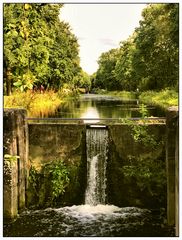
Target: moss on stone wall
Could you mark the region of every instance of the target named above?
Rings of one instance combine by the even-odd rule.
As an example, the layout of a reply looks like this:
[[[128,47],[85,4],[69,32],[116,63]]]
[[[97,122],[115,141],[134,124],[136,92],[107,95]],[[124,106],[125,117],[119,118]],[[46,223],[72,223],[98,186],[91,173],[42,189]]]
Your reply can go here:
[[[107,200],[109,204],[114,204],[120,206],[135,206],[155,208],[156,207],[164,207],[166,201],[165,152],[165,125],[148,125],[146,130],[154,137],[157,143],[154,148],[149,145],[144,144],[140,141],[138,142],[134,139],[132,126],[125,124],[108,125],[109,133],[109,145],[107,169]],[[31,164],[39,171],[46,164],[56,159],[61,159],[67,167],[70,174],[70,181],[63,194],[56,200],[59,206],[78,204],[83,204],[87,180],[86,140],[86,126],[82,125],[68,124],[29,124],[29,148]],[[42,205],[45,205],[45,195],[47,194],[44,188],[46,182],[42,187],[41,193]],[[38,201],[33,198],[30,202]]]
[[[150,145],[146,146],[140,142],[135,141],[133,136],[132,127],[127,125],[112,125],[114,126],[109,126],[110,138],[107,174],[108,181],[107,182],[108,202],[122,207],[127,206],[134,206],[154,208],[165,207],[166,203],[166,187],[165,164],[165,125],[149,125],[147,126],[149,134],[152,134],[158,144],[153,149]]]
[[[29,155],[32,167],[38,172],[37,178],[40,178],[42,183],[39,187],[39,192],[36,198],[36,193],[30,185],[28,192],[28,201],[29,205],[37,203],[43,207],[46,206],[52,206],[50,205],[59,206],[70,205],[83,203],[84,199],[84,193],[86,186],[86,160],[85,137],[85,125],[65,124],[29,124]],[[64,193],[59,195],[54,202],[50,202],[50,197],[48,192],[46,189],[50,187],[48,183],[49,180],[48,177],[41,175],[42,170],[46,164],[54,163],[55,159],[58,159],[63,161],[69,173],[69,182],[66,187]]]

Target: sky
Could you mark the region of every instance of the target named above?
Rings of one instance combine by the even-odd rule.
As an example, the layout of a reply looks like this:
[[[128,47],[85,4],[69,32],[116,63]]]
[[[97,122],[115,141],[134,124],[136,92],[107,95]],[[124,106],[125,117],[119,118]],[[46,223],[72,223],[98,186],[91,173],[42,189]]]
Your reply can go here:
[[[64,6],[61,10],[60,19],[64,21],[69,23],[72,31],[76,36],[78,38],[78,42],[80,46],[80,63],[83,70],[89,74],[92,74],[97,71],[98,65],[97,61],[102,52],[106,52],[111,49],[119,47],[120,42],[127,39],[134,32],[135,28],[139,26],[139,21],[142,19],[141,14],[143,8],[146,7],[146,4],[139,4],[134,3],[126,4],[121,3],[119,4],[79,4],[73,3],[75,4],[64,4]]]

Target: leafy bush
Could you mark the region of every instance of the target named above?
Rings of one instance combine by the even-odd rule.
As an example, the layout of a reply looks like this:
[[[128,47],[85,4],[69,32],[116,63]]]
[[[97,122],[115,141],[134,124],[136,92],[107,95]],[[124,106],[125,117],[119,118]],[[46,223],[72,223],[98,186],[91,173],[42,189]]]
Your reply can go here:
[[[33,195],[33,198],[39,203],[37,204],[43,206],[46,205],[54,205],[54,204],[59,197],[65,193],[65,190],[68,185],[70,181],[70,175],[69,171],[67,167],[62,160],[58,160],[56,159],[45,165],[44,165],[40,171],[38,171],[33,167],[32,166],[30,170],[29,181],[29,192],[31,192],[31,198]]]
[[[145,155],[133,156],[129,156],[129,164],[122,167],[122,171],[125,178],[127,182],[133,178],[141,193],[145,191],[149,196],[156,200],[161,204],[165,203],[166,185],[166,181],[165,162],[162,157],[156,158],[151,157],[154,155],[150,154]],[[159,141],[154,135],[150,133],[147,125],[144,118],[148,115],[146,107],[143,103],[140,107],[140,112],[142,115],[143,119],[140,120],[140,123],[138,123],[127,120],[129,125],[131,126],[131,133],[134,141],[140,143],[146,147],[151,149],[152,151],[156,149],[160,145],[162,148],[163,144],[163,140]]]
[[[69,172],[67,168],[62,160],[55,160],[57,161],[52,161],[52,162],[44,166],[42,170],[46,178],[47,176],[51,184],[51,201],[52,201],[58,197],[65,192],[65,189],[69,182],[70,181],[69,176]]]
[[[130,165],[127,165],[122,168],[123,174],[127,177],[133,177],[136,179],[136,183],[142,192],[145,189],[147,189],[149,193],[153,196],[161,193],[165,190],[166,180],[165,166],[165,162],[160,159],[154,161],[152,158],[148,157],[138,157],[137,160],[135,156],[130,156]]]
[[[178,93],[174,90],[166,89],[159,92],[151,91],[143,92],[139,97],[139,98],[142,102],[155,104],[163,107],[176,106],[178,105]]]

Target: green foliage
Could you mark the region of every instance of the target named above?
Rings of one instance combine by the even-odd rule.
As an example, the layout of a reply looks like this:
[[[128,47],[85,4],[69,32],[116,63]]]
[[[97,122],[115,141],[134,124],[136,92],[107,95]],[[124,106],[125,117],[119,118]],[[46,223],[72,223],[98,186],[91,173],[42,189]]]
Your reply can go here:
[[[121,89],[129,91],[135,91],[137,87],[138,81],[137,83],[135,73],[132,63],[133,65],[133,56],[136,50],[136,48],[134,42],[134,35],[133,35],[126,41],[121,42],[121,46],[119,50],[120,53],[116,63],[115,70],[114,69],[116,79],[119,83]]]
[[[97,88],[103,88],[109,90],[113,90],[118,89],[118,82],[116,81],[114,71],[117,59],[118,51],[118,49],[111,49],[111,50],[105,53],[101,54],[101,55],[98,61],[99,67],[98,71],[97,71],[94,83],[94,87]]]
[[[148,117],[148,113],[146,105],[142,104],[140,104],[139,107],[139,112],[142,114],[142,118]]]
[[[133,137],[133,138],[135,141],[140,143],[147,147],[149,147],[153,149],[155,149],[160,143],[157,142],[154,135],[150,133],[148,129],[148,125],[145,119],[146,118],[148,117],[148,112],[146,106],[143,104],[142,103],[139,107],[139,111],[141,114],[142,115],[140,120],[138,122],[134,122],[130,120],[126,119],[125,118],[124,122],[131,126],[132,131],[131,133]]]
[[[139,99],[146,103],[150,103],[162,106],[162,107],[177,106],[178,104],[178,93],[174,90],[166,89],[159,92],[149,91],[147,91],[140,94]]]
[[[16,82],[15,81],[13,85],[19,89],[20,89],[21,92],[23,92],[29,89],[32,89],[33,87],[33,81],[34,83],[36,79],[34,75],[29,71],[28,72],[24,74],[21,76],[17,77],[17,81]]]
[[[126,179],[131,180],[133,178],[141,192],[146,191],[149,195],[149,196],[153,197],[157,199],[160,197],[159,202],[164,202],[166,189],[166,178],[165,163],[165,159],[159,157],[157,158],[152,155],[150,151],[154,151],[161,146],[162,148],[164,144],[162,140],[159,141],[156,136],[149,131],[149,127],[146,122],[145,119],[148,115],[146,107],[143,103],[140,107],[140,113],[142,114],[142,118],[139,122],[135,122],[128,120],[124,121],[131,127],[131,133],[134,141],[149,149],[149,154],[142,155],[142,153],[138,156],[129,156],[128,158],[129,164],[123,166],[122,171]]]
[[[40,183],[40,175],[36,169],[35,167],[31,166],[30,170],[29,171],[29,176],[28,180],[29,184],[29,190],[31,186],[31,191],[37,196],[35,197],[39,197],[39,188],[38,183]]]
[[[39,205],[43,205],[45,204],[50,205],[54,205],[54,204],[59,197],[64,194],[65,190],[68,185],[70,181],[70,174],[67,167],[62,160],[57,160],[57,159],[43,166],[41,170],[37,171],[34,167],[31,167],[29,177],[29,190],[30,192],[31,190],[38,200]]]
[[[51,201],[55,200],[58,197],[65,192],[65,189],[68,184],[70,180],[69,177],[69,173],[67,169],[67,168],[62,160],[55,160],[57,161],[52,161],[52,162],[44,166],[44,167],[42,170],[44,174],[44,176],[48,177],[49,180],[51,184]]]
[[[160,90],[168,87],[178,89],[179,73],[179,4],[174,3],[158,4],[150,4],[142,11],[142,19],[139,26],[127,40],[120,43],[120,48],[111,50],[101,55],[98,62],[99,64],[99,68],[96,73],[95,79],[96,87],[112,90],[116,90],[136,91],[138,87],[140,91],[153,90]]]
[[[179,43],[173,38],[172,29],[176,29],[175,33],[178,37],[178,4],[151,4],[142,12],[143,19],[140,23],[140,27],[136,31],[136,35],[135,42],[138,53],[136,57],[142,60],[142,65],[143,77],[139,81],[140,88],[144,90],[153,89],[160,89],[168,87],[178,87],[179,63],[178,57],[179,47]],[[170,16],[175,8],[175,19],[172,19]],[[136,64],[136,71],[137,73],[141,70],[138,69]]]
[[[16,155],[5,154],[4,156],[4,160],[7,161],[18,161],[16,160],[20,158],[20,157]]]
[[[146,190],[153,196],[155,195],[159,195],[165,191],[166,181],[165,163],[162,159],[154,160],[149,157],[140,157],[136,159],[135,157],[131,156],[130,157],[130,165],[127,165],[122,168],[122,171],[125,177],[130,178],[135,178],[137,184],[141,191]]]
[[[155,149],[158,144],[159,144],[155,139],[154,135],[153,135],[149,133],[147,125],[144,123],[143,125],[139,124],[135,124],[131,125],[132,129],[132,134],[135,141],[138,142],[142,143],[145,147],[149,146],[153,149]]]
[[[60,4],[43,4],[39,3],[23,4],[16,4],[8,3],[4,5],[4,76],[5,84],[7,91],[7,95],[10,95],[14,87],[23,91],[30,89],[34,86],[38,87],[42,84],[46,88],[53,88],[57,91],[65,83],[74,83],[73,78],[80,74],[81,69],[79,65],[80,63],[78,52],[78,45],[76,37],[71,32],[69,25],[59,20],[60,9],[64,5]]]

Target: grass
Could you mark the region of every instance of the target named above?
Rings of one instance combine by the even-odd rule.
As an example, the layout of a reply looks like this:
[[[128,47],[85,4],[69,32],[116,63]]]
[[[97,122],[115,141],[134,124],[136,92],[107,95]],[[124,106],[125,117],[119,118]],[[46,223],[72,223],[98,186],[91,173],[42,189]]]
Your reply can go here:
[[[178,94],[177,92],[173,90],[166,89],[159,92],[151,91],[147,91],[140,94],[139,99],[143,102],[149,104],[153,104],[158,105],[162,107],[167,108],[171,106],[178,106]]]
[[[138,97],[136,96],[139,96],[139,100],[144,103],[147,104],[151,104],[158,105],[162,107],[167,108],[171,106],[178,106],[178,92],[174,91],[176,90],[164,89],[159,92],[153,91],[148,91],[140,93],[131,92],[125,91],[107,91],[103,92],[104,94],[121,97],[123,99],[133,99]]]
[[[58,95],[58,94],[52,91],[46,91],[42,94],[37,92],[28,91],[26,92],[17,92],[10,96],[4,96],[4,108],[24,108],[26,109],[28,113],[28,117],[46,117],[50,114],[54,113],[58,107],[63,101]]]
[[[107,95],[121,97],[123,99],[132,99],[136,98],[135,94],[134,92],[124,91],[100,91],[102,92],[98,92],[98,93]]]

